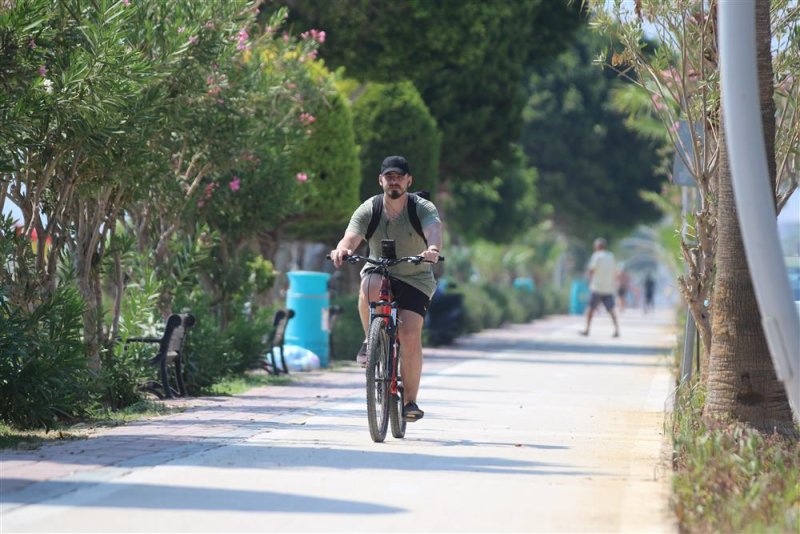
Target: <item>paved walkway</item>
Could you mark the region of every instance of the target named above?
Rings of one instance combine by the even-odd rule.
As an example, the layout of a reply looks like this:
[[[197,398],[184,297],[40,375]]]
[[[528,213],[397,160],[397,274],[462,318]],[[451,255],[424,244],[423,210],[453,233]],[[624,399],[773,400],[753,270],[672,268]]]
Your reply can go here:
[[[427,349],[420,403],[427,417],[408,426],[406,439],[373,444],[368,437],[363,396],[363,370],[353,365],[320,372],[298,374],[295,384],[257,388],[237,397],[191,399],[187,411],[99,431],[91,439],[48,445],[34,451],[5,452],[0,455],[0,531],[142,532],[159,531],[403,531],[676,532],[668,507],[670,473],[666,462],[665,409],[669,409],[673,381],[666,352],[676,343],[672,316],[664,310],[643,318],[639,310],[628,310],[622,317],[622,338],[612,339],[608,317],[596,317],[592,338],[579,337],[580,317],[561,316],[467,336],[447,348]]]

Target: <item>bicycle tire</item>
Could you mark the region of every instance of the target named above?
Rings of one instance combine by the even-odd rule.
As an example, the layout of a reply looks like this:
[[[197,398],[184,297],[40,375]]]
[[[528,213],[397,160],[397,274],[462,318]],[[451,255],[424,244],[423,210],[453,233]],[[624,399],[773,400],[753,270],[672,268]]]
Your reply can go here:
[[[391,432],[393,437],[399,439],[404,438],[407,423],[403,416],[404,397],[402,384],[400,382],[400,370],[401,354],[399,344],[397,348],[398,353],[397,356],[398,390],[396,395],[391,395],[389,410]]]
[[[368,362],[366,372],[366,388],[368,420],[370,436],[374,442],[381,442],[385,439],[389,421],[390,389],[388,364],[389,356],[389,338],[385,323],[382,318],[374,318],[370,326],[367,347]]]

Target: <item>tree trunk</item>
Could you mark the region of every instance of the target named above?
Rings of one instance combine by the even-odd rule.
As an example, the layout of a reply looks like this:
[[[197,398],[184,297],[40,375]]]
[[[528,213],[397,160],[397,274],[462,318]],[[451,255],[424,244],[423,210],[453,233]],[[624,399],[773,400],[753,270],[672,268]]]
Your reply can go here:
[[[707,379],[708,392],[705,413],[710,418],[726,420],[734,419],[748,424],[764,432],[794,433],[792,415],[783,384],[777,379],[761,324],[761,318],[747,263],[737,217],[724,132],[721,127],[720,134],[718,208],[718,238],[716,258],[716,274],[712,303],[713,316],[712,323],[713,333]],[[759,83],[764,131],[771,179],[774,184],[775,163],[774,146],[775,129],[770,41],[769,0],[758,0],[756,10]]]
[[[93,201],[86,199],[80,199],[77,203],[77,211],[75,219],[77,223],[77,229],[75,243],[76,251],[75,256],[77,281],[78,289],[85,304],[83,316],[84,338],[90,368],[98,372],[101,367],[100,356],[100,332],[98,328],[100,312],[97,308],[96,291],[94,285],[93,269],[96,259],[95,255],[98,238],[97,204]]]

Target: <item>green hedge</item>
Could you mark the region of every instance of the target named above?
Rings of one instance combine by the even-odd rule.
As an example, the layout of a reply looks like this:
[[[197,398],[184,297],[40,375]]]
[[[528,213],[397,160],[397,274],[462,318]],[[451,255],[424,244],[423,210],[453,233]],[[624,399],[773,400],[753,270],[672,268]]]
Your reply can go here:
[[[565,312],[567,304],[566,296],[549,287],[532,292],[522,291],[509,287],[503,288],[484,283],[460,285],[456,291],[464,296],[464,319],[461,330],[454,334],[475,333],[490,328],[496,328],[508,323],[525,323],[548,314]],[[354,358],[364,338],[364,332],[358,315],[356,295],[348,295],[332,299],[331,305],[337,304],[342,306],[343,312],[332,330],[333,348],[331,359],[350,360]]]
[[[566,294],[549,287],[538,289],[533,292],[518,290],[511,287],[501,287],[484,283],[480,284],[471,283],[460,286],[458,291],[464,295],[465,303],[465,328],[467,332],[478,332],[483,329],[499,327],[506,323],[525,323],[549,314],[565,313],[567,306]]]
[[[303,216],[287,225],[285,231],[288,236],[317,241],[337,239],[359,201],[359,185],[362,178],[350,107],[345,96],[333,89],[320,107],[314,111],[314,122],[309,125],[310,136],[293,155],[292,174],[305,173],[309,179],[298,188],[302,192],[301,199]]]
[[[408,159],[414,180],[411,190],[426,190],[435,195],[438,184],[438,173],[441,136],[434,119],[412,82],[386,84],[370,83],[353,104],[353,120],[357,143],[360,147],[361,175],[360,198],[364,200],[380,192],[378,181],[381,161],[388,155],[402,155]]]

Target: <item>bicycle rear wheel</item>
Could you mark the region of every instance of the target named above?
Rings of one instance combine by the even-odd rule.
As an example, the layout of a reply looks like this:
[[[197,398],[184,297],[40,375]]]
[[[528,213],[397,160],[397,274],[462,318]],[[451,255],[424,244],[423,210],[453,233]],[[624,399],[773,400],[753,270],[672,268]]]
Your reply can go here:
[[[367,347],[368,362],[366,371],[367,407],[370,436],[374,442],[381,442],[385,440],[389,418],[390,391],[389,350],[389,337],[385,323],[382,318],[374,318],[370,326]]]

